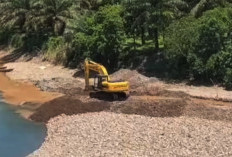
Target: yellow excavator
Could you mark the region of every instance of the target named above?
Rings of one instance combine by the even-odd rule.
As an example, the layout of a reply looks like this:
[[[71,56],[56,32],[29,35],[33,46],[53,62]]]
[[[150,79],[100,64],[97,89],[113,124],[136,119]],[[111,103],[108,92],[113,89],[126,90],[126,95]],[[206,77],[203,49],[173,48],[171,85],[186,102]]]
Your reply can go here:
[[[90,97],[95,98],[103,99],[108,100],[125,100],[129,95],[129,82],[125,81],[111,81],[111,80],[107,71],[105,67],[102,65],[90,60],[91,59],[86,59],[84,64],[85,74],[85,90],[90,91]],[[90,86],[90,72],[92,71],[96,73],[98,73],[94,76],[94,80],[92,84]]]

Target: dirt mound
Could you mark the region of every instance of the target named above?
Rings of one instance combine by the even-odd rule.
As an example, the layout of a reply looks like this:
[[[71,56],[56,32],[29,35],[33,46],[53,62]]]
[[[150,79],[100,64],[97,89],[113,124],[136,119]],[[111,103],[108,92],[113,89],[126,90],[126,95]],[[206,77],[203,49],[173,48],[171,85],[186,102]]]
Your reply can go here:
[[[118,71],[111,75],[111,79],[114,80],[124,80],[129,82],[130,84],[130,91],[131,95],[156,95],[161,91],[163,90],[164,84],[157,79],[158,78],[152,77],[150,78],[143,75],[139,73],[135,70],[122,69]]]
[[[139,73],[136,70],[122,69],[112,74],[111,77],[112,80],[125,80],[130,82],[130,84],[131,88],[135,88],[141,86],[142,86],[147,83],[154,83],[159,81],[158,79],[154,77],[150,78],[147,77]]]
[[[36,111],[31,117],[30,115],[30,119],[37,122],[46,122],[51,118],[55,117],[62,114],[71,115],[83,113],[92,112],[99,112],[105,110],[109,110],[110,107],[108,103],[104,102],[106,103],[94,102],[84,103],[77,98],[73,97],[64,96],[53,100],[49,102],[45,103],[39,108]]]

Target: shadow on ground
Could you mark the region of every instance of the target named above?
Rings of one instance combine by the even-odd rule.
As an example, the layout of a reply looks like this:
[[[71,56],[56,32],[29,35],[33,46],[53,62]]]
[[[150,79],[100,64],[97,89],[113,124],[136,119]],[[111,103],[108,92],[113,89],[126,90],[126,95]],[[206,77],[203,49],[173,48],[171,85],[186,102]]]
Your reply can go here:
[[[111,105],[107,103],[93,102],[85,103],[81,102],[78,98],[66,96],[65,96],[53,100],[49,102],[44,103],[41,107],[37,109],[35,113],[31,116],[30,117],[31,120],[39,122],[46,122],[51,118],[55,117],[62,114],[71,115],[84,113],[93,112],[98,112],[106,110],[109,110],[110,106]]]
[[[17,49],[15,50],[9,54],[5,56],[4,55],[1,59],[0,57],[0,61],[3,61],[1,62],[6,63],[13,62],[19,59],[23,54],[22,50],[21,49]]]

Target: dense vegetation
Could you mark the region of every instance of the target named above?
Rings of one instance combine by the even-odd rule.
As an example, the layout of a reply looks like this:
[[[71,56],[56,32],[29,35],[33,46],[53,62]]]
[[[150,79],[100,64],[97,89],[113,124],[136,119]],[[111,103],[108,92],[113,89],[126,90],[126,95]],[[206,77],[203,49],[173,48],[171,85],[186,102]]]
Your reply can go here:
[[[207,82],[211,82],[224,85],[228,88],[232,88],[232,17],[231,0],[122,0],[0,0],[0,45],[6,45],[16,49],[20,49],[26,52],[42,52],[45,58],[59,64],[63,64],[70,67],[76,67],[84,58],[89,57],[98,62],[100,62],[112,70],[115,70],[122,67],[137,68],[147,72],[166,77],[186,79]]]

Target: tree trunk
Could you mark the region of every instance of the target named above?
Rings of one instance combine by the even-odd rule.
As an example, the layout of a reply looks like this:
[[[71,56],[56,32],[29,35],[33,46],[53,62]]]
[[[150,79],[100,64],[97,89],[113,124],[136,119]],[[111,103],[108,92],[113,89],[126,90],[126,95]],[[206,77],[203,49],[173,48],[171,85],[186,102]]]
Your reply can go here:
[[[134,47],[134,50],[136,50],[136,37],[135,33],[133,33],[134,45],[133,43]]]
[[[53,25],[54,29],[53,27],[54,31],[54,34],[57,35],[63,35],[64,32],[66,27],[66,23],[62,20],[58,18],[56,18],[54,22],[54,27]]]
[[[154,31],[155,47],[156,52],[158,52],[159,48],[159,39],[158,28],[155,28]]]
[[[141,29],[141,40],[143,46],[145,43],[145,31],[143,27]]]

